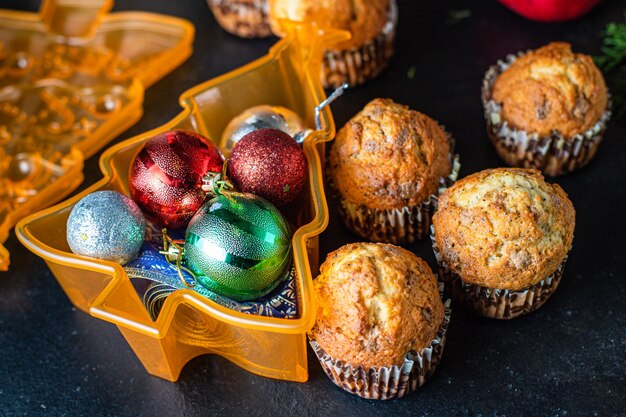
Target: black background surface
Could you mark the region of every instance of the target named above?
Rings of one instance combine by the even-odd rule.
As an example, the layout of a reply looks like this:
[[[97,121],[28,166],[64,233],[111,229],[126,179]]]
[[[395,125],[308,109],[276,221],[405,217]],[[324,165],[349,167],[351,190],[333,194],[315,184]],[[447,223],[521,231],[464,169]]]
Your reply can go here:
[[[148,375],[115,326],[75,310],[42,260],[21,246],[13,234],[6,244],[12,255],[11,271],[0,274],[0,415],[100,416],[319,415],[515,415],[589,416],[626,415],[626,273],[625,217],[626,129],[613,121],[593,163],[580,171],[556,180],[569,194],[577,210],[576,237],[559,291],[536,313],[507,323],[481,318],[455,307],[443,360],[434,377],[420,391],[401,400],[386,402],[366,401],[337,389],[324,374],[309,350],[309,382],[301,384],[265,379],[246,372],[218,356],[204,356],[194,359],[183,369],[179,382],[173,383]],[[486,168],[502,165],[486,137],[480,99],[480,83],[487,67],[509,53],[536,47],[553,40],[570,41],[578,52],[599,53],[601,31],[607,22],[621,20],[626,1],[606,1],[580,21],[563,24],[538,24],[524,20],[492,0],[473,1],[401,1],[396,54],[389,70],[374,82],[348,91],[332,108],[338,128],[374,97],[389,97],[440,120],[455,137],[462,164],[461,176]],[[220,30],[203,0],[118,0],[114,10],[148,10],[190,19],[197,27],[193,57],[146,92],[143,119],[111,143],[115,143],[165,123],[180,111],[176,98],[186,89],[264,55],[275,40],[241,40]],[[343,228],[331,206],[331,223],[321,238],[322,261],[326,253],[358,238]],[[81,189],[99,179],[98,154],[86,162],[86,178]],[[39,1],[0,1],[0,8],[37,9]],[[435,267],[434,260],[427,240],[409,247]],[[471,10],[471,16],[454,24],[449,20],[451,11]],[[415,67],[413,78],[407,75]]]

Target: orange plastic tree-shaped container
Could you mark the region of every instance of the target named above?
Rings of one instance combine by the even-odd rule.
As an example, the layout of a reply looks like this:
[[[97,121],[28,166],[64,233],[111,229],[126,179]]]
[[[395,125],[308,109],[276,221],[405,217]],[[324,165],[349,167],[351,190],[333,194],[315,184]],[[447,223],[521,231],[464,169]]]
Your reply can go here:
[[[35,211],[60,200],[82,182],[83,160],[96,152],[109,141],[132,125],[141,117],[144,88],[152,84],[179,65],[191,54],[194,29],[191,23],[181,19],[148,13],[130,12],[108,14],[113,0],[43,0],[40,14],[0,10],[0,270],[7,270],[9,263],[9,254],[1,244],[6,241],[10,229],[18,220]]]
[[[102,156],[100,164],[105,177],[90,188],[63,203],[22,220],[15,229],[19,239],[32,251],[44,259],[73,303],[80,309],[117,326],[149,373],[172,381],[177,379],[182,368],[191,358],[207,353],[218,354],[247,370],[263,376],[303,382],[308,378],[306,354],[306,331],[314,324],[316,311],[312,287],[312,271],[318,271],[318,236],[328,223],[327,205],[324,194],[322,168],[325,143],[334,136],[334,124],[328,107],[321,112],[321,128],[308,136],[302,146],[309,163],[309,186],[295,209],[284,213],[291,223],[298,226],[293,237],[294,262],[297,274],[298,318],[287,319],[246,314],[225,308],[191,290],[178,290],[167,298],[157,319],[153,323],[123,268],[117,264],[72,254],[66,241],[66,221],[73,206],[79,199],[94,191],[108,189],[128,194],[128,170],[133,158],[145,142],[157,133],[174,129],[187,129],[199,132],[219,145],[221,134],[230,120],[246,109],[261,104],[286,106],[299,114],[310,127],[315,126],[315,107],[326,98],[319,77],[323,48],[349,37],[348,33],[329,29],[322,30],[315,25],[283,22],[288,35],[274,46],[266,56],[241,68],[192,88],[179,98],[184,110],[175,118],[164,125],[112,147]]]

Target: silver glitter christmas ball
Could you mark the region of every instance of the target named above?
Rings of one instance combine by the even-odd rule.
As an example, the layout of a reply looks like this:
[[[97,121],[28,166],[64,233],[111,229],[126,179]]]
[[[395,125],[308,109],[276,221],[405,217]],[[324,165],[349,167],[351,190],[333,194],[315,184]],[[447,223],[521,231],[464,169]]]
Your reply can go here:
[[[113,191],[99,191],[88,195],[79,201],[74,207],[67,221],[67,241],[73,253],[116,262],[123,265],[135,258],[139,252],[144,240],[146,223],[141,211],[135,202],[123,194]]]
[[[230,121],[223,133],[221,141],[221,148],[230,153],[236,143],[244,136],[253,131],[264,128],[270,128],[280,130],[288,134],[300,143],[304,138],[305,125],[301,118],[293,111],[281,106],[260,105],[248,109]]]

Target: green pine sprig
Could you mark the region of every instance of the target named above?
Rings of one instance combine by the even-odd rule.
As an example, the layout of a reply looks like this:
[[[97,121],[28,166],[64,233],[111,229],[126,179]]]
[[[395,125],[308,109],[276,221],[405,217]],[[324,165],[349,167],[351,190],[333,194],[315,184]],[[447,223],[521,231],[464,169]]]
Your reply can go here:
[[[602,55],[595,57],[596,64],[610,77],[612,94],[614,107],[614,113],[617,119],[626,123],[626,19],[626,13],[624,13],[624,23],[609,23],[606,27],[603,38]]]

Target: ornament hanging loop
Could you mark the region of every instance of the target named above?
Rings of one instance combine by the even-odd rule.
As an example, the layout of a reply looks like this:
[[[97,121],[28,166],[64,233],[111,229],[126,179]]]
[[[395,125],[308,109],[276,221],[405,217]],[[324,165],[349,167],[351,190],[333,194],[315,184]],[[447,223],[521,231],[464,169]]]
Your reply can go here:
[[[233,183],[229,179],[227,175],[228,159],[226,159],[223,164],[222,171],[217,173],[211,172],[207,174],[203,177],[201,189],[206,193],[212,195],[223,195],[232,201],[234,201],[230,195],[230,191],[234,191],[235,187]]]
[[[172,239],[167,233],[167,229],[162,229],[164,251],[159,251],[160,254],[164,255],[166,260],[170,263],[175,264],[180,279],[186,288],[192,288],[196,286],[197,282],[196,275],[190,270],[182,265],[183,254],[184,254],[183,242]],[[183,275],[182,271],[188,272],[193,279],[192,283],[188,282]]]
[[[336,99],[342,95],[349,86],[349,83],[344,83],[333,91],[325,100],[315,107],[315,118],[316,130],[322,130],[321,118],[321,114],[322,110],[330,104]]]

